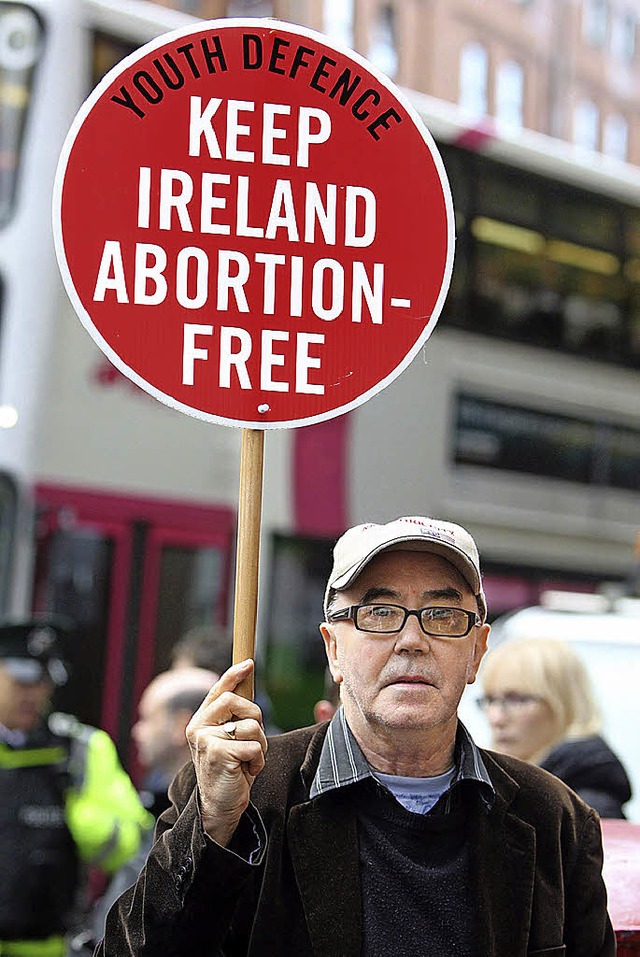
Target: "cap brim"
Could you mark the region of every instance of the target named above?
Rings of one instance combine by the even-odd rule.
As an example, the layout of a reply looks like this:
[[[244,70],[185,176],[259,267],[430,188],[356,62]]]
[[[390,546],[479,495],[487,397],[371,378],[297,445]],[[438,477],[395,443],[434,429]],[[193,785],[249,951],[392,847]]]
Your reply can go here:
[[[0,659],[0,664],[11,678],[18,683],[27,685],[36,684],[49,677],[49,674],[45,667],[42,663],[31,658],[9,657]]]

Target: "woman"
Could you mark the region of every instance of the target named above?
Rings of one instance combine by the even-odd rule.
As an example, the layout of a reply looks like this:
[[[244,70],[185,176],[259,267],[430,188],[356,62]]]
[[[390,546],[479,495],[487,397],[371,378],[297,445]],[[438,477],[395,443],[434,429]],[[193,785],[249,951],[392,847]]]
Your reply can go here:
[[[522,639],[503,644],[487,655],[481,674],[484,695],[478,702],[488,719],[495,749],[539,766],[559,777],[603,817],[624,818],[623,806],[631,797],[631,786],[624,767],[600,734],[601,720],[585,666],[568,645],[552,639]]]

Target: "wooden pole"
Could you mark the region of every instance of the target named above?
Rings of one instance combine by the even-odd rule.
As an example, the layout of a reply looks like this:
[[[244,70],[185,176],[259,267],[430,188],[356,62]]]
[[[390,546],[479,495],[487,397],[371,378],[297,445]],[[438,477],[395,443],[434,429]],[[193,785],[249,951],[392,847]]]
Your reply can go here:
[[[242,429],[236,562],[233,644],[233,664],[249,658],[254,658],[258,596],[258,581],[263,480],[264,430]],[[236,692],[252,701],[254,693],[253,677],[248,677],[237,687]]]

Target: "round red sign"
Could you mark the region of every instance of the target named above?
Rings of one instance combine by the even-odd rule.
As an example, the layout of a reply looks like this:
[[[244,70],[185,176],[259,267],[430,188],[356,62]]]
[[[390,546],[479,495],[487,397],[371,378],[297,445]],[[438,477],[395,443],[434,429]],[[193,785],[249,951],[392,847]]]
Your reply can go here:
[[[84,325],[112,362],[141,387],[168,405],[209,421],[253,428],[293,427],[320,421],[353,409],[389,384],[410,362],[433,329],[450,283],[454,241],[452,202],[443,166],[433,141],[409,101],[386,78],[355,53],[332,47],[325,37],[302,28],[267,20],[222,20],[165,35],[131,55],[106,76],[79,111],[63,148],[55,186],[54,229],[58,259],[67,291]]]

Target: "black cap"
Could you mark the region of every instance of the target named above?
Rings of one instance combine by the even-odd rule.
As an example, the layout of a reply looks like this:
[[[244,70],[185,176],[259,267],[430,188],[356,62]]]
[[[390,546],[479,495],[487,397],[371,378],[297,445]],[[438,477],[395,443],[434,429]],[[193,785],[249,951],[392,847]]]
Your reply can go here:
[[[63,645],[64,639],[71,630],[68,624],[61,620],[35,618],[30,620],[0,623],[0,666],[15,680],[23,684],[35,684],[48,676],[54,684],[59,686],[65,684],[68,678],[68,672],[65,665]]]

